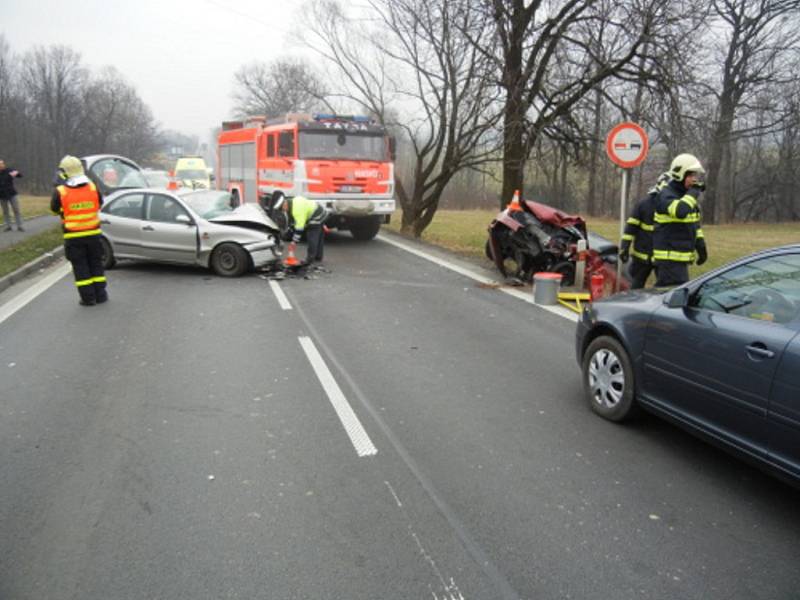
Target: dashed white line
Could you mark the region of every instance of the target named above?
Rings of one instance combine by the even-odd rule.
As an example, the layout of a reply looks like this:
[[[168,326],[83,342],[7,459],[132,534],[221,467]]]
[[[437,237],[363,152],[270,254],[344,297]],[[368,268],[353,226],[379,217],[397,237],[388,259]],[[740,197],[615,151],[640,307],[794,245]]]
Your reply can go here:
[[[351,440],[359,457],[370,456],[377,454],[377,450],[334,378],[310,337],[301,336],[298,339],[344,428]]]
[[[66,275],[71,272],[71,267],[69,263],[65,263],[57,267],[40,281],[32,285],[8,302],[0,307],[0,324],[37,297]]]
[[[277,281],[270,280],[269,283],[270,286],[279,303],[280,307],[284,310],[291,310],[292,307],[285,294],[280,286]]]
[[[378,239],[396,247],[467,277],[484,284],[491,285],[498,284],[495,280],[476,273],[468,269],[422,251],[384,235],[379,235]],[[531,304],[574,322],[578,322],[578,314],[560,306],[549,306],[534,303],[531,288],[525,288],[525,292],[519,289],[504,287],[498,287],[499,291]]]

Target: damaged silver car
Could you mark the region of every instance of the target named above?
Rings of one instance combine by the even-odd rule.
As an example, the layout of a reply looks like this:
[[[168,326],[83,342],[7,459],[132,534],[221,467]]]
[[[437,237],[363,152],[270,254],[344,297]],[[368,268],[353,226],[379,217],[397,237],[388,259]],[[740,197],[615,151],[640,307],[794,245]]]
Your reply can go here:
[[[249,270],[267,267],[281,259],[281,233],[279,227],[260,206],[251,203],[233,208],[230,194],[224,191],[206,190],[170,192],[162,189],[122,189],[106,197],[101,212],[101,223],[105,268],[112,268],[118,259],[127,259],[176,264],[197,265],[212,269],[217,275],[229,277],[239,276]]]

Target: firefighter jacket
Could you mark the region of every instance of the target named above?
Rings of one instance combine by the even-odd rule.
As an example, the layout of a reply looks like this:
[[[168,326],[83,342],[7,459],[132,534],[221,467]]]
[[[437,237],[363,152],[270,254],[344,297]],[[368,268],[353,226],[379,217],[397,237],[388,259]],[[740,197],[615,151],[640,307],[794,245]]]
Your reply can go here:
[[[701,227],[701,213],[696,197],[679,182],[673,180],[659,192],[654,215],[653,254],[653,261],[669,261],[687,263],[693,262],[696,257],[695,250],[699,240],[703,240],[703,233]]]
[[[658,191],[653,189],[636,204],[630,216],[627,220],[622,238],[623,243],[627,242],[631,244],[630,255],[641,261],[650,262],[652,257],[654,224],[654,215],[658,198]]]
[[[95,185],[86,179],[82,178],[78,181],[68,180],[57,187],[51,199],[51,211],[61,215],[64,234],[64,239],[71,239],[101,234],[100,225],[99,210],[102,204],[102,198]]]
[[[325,208],[313,201],[301,196],[296,196],[291,199],[290,210],[290,215],[294,232],[294,241],[299,241],[301,235],[307,225],[318,225],[322,224],[327,216],[327,212]]]

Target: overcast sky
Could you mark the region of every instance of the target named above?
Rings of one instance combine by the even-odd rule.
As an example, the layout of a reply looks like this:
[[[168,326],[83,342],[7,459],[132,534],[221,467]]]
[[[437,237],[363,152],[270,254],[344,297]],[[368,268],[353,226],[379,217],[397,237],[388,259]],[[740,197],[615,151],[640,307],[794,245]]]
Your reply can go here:
[[[94,72],[102,66],[113,65],[135,87],[163,128],[176,130],[208,139],[210,130],[231,116],[233,73],[242,65],[256,60],[269,61],[278,56],[288,56],[302,51],[293,42],[292,30],[302,3],[294,0],[137,0],[130,2],[115,0],[0,0],[0,29],[15,54],[21,54],[37,45],[65,44],[80,52],[84,63]]]

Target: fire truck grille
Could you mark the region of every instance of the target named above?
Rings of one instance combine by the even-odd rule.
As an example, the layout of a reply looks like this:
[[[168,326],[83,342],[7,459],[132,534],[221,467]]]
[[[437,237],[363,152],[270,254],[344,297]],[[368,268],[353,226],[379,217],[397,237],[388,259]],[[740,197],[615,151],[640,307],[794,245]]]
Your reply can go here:
[[[361,193],[363,192],[367,182],[365,178],[359,178],[347,179],[343,177],[333,177],[333,184],[336,191],[344,193]]]

